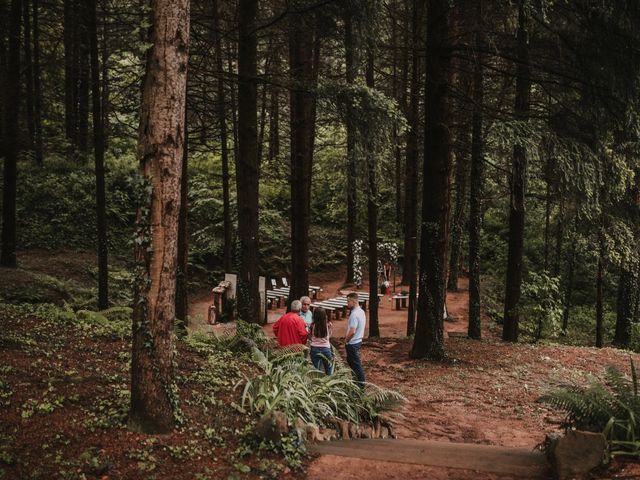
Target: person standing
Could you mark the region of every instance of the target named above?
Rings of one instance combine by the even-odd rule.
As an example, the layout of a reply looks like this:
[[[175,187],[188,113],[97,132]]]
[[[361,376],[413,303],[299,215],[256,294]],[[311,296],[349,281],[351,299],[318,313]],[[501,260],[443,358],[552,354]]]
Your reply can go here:
[[[364,310],[360,307],[358,295],[355,291],[347,295],[347,305],[350,310],[348,325],[348,329],[345,337],[347,358],[347,362],[355,375],[357,381],[364,390],[365,384],[365,376],[360,357],[360,352],[365,331],[366,321]]]
[[[315,368],[326,373],[327,375],[331,375],[333,370],[333,356],[330,343],[331,327],[331,322],[327,322],[326,310],[317,307],[313,313],[313,322],[311,328],[310,357]]]
[[[308,336],[304,321],[302,319],[299,314],[301,307],[301,302],[298,300],[294,300],[291,304],[291,311],[280,317],[273,326],[273,332],[277,339],[278,343],[281,347],[294,344],[305,344]]]
[[[300,298],[301,305],[301,309],[299,313],[300,317],[302,318],[309,333],[311,326],[313,322],[313,315],[310,310],[311,300],[309,296],[304,296]]]

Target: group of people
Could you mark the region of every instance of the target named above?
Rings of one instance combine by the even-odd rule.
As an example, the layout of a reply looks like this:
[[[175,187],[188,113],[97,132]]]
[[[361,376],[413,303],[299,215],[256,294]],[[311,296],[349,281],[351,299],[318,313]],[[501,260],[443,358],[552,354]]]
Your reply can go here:
[[[273,326],[273,331],[280,346],[299,344],[305,345],[309,343],[311,360],[315,368],[329,375],[333,373],[333,355],[330,340],[332,333],[332,323],[328,320],[326,310],[317,307],[312,313],[310,309],[311,301],[309,297],[304,296],[299,300],[295,300],[291,303],[290,312],[280,317]],[[357,293],[353,292],[347,295],[347,307],[350,311],[345,338],[347,362],[361,387],[364,388],[365,376],[360,357],[360,351],[365,331],[366,321],[364,310],[360,307]]]

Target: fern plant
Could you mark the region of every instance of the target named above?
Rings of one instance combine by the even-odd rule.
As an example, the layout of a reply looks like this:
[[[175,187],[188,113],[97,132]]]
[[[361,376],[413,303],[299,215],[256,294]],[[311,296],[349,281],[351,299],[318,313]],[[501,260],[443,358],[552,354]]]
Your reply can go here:
[[[572,428],[597,432],[603,432],[610,442],[611,454],[622,454],[640,457],[640,424],[638,420],[640,416],[640,396],[638,390],[638,381],[636,369],[632,358],[630,358],[631,379],[626,376],[614,367],[608,367],[605,371],[604,382],[593,381],[588,387],[572,386],[562,387],[539,398],[539,401],[550,404],[567,412],[567,417],[563,426],[568,429]]]
[[[252,357],[263,371],[262,375],[246,380],[242,397],[242,407],[254,413],[264,413],[276,410],[284,412],[292,424],[299,418],[306,423],[322,424],[330,417],[346,420],[357,423],[374,419],[383,412],[393,409],[405,400],[401,394],[368,383],[368,393],[363,393],[358,383],[353,380],[350,369],[337,367],[333,375],[326,375],[316,369],[298,352],[289,352],[271,355],[254,348]]]

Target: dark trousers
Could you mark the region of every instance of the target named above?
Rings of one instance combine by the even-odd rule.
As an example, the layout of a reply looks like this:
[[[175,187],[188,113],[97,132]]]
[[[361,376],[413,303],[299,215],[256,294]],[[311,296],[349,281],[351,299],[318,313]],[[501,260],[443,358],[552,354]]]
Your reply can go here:
[[[347,362],[350,367],[355,375],[358,383],[360,384],[361,388],[364,388],[365,376],[360,357],[360,351],[362,344],[361,342],[357,344],[346,344]]]

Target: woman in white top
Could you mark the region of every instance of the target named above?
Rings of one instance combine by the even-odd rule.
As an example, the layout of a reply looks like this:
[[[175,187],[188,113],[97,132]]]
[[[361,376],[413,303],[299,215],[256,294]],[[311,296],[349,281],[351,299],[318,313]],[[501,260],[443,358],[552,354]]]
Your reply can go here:
[[[311,341],[310,346],[311,350],[310,354],[312,362],[315,368],[326,373],[327,375],[331,375],[333,370],[333,356],[330,343],[331,327],[331,323],[327,321],[326,310],[317,307],[313,313],[313,322],[311,328]]]

